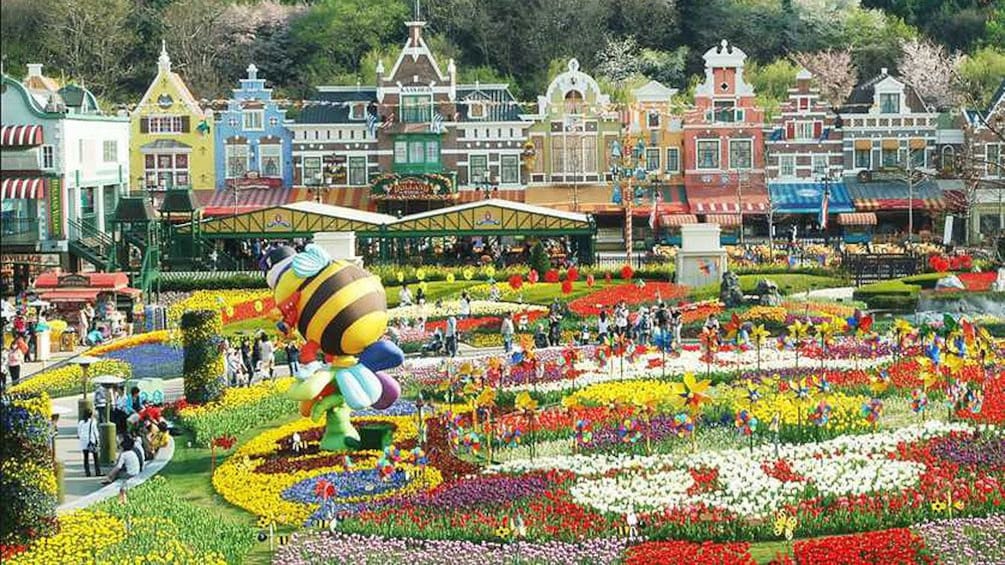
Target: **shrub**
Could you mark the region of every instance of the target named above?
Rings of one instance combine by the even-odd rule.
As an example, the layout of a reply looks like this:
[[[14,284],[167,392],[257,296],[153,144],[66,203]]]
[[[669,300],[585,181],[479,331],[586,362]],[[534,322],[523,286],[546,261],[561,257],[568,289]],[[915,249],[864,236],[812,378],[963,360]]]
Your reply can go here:
[[[533,246],[530,253],[529,266],[532,269],[536,270],[543,280],[544,275],[551,267],[550,258],[547,253],[542,242],[538,241]]]
[[[177,273],[167,272],[161,273],[161,292],[186,292],[198,290],[208,290],[268,288],[264,273],[251,271],[247,272],[183,272]]]
[[[0,400],[0,487],[0,544],[7,545],[23,544],[41,535],[48,535],[54,528],[57,497],[57,486],[49,452],[49,420],[51,408],[49,397],[43,393],[32,395],[3,395]]]
[[[218,399],[225,384],[225,366],[221,348],[222,342],[222,323],[218,312],[211,310],[195,310],[183,313],[180,325],[183,339],[184,351],[183,372],[185,397],[189,402],[204,403]]]

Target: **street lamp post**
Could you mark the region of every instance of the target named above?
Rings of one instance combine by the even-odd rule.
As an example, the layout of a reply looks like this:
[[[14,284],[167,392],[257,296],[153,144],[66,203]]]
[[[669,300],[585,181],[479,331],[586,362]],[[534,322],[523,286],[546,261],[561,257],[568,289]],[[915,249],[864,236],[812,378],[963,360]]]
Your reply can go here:
[[[631,135],[626,135],[622,144],[616,140],[611,144],[611,155],[612,161],[611,172],[613,181],[616,185],[624,178],[626,185],[621,197],[625,207],[625,228],[626,256],[627,264],[632,265],[633,245],[633,208],[635,195],[632,183],[633,179],[641,182],[647,177],[644,165],[645,159],[645,143],[640,135],[634,145]]]

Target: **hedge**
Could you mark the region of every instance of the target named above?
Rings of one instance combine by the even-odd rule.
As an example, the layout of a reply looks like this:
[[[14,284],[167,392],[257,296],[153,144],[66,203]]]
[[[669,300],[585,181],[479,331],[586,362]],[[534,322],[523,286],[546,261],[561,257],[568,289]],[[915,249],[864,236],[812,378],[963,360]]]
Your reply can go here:
[[[161,282],[160,286],[162,292],[187,292],[199,290],[252,289],[267,288],[267,283],[263,272],[165,272],[160,275]]]
[[[180,322],[184,347],[183,373],[185,397],[189,402],[203,403],[215,400],[220,396],[225,385],[225,368],[221,346],[222,338],[222,323],[218,312],[213,310],[194,310],[183,313]]]

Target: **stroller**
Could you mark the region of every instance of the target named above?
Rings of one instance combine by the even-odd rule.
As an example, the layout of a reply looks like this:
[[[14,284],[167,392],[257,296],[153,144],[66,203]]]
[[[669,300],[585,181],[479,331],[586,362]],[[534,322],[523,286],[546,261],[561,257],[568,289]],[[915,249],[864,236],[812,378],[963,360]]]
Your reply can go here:
[[[437,330],[432,336],[431,341],[423,345],[421,351],[422,356],[432,356],[443,355],[445,352],[445,343],[442,334]]]

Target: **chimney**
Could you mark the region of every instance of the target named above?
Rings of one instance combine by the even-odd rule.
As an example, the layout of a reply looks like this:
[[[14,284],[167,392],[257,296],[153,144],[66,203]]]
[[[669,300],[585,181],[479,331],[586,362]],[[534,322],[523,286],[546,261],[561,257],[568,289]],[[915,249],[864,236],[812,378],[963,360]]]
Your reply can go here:
[[[797,91],[802,94],[807,94],[810,90],[812,75],[807,69],[801,69],[796,76],[796,81]]]
[[[888,69],[887,67],[883,67],[882,69],[881,67],[881,75],[888,75]]]
[[[28,78],[37,77],[42,77],[42,70],[43,64],[35,63],[31,63],[27,65],[28,71]]]
[[[455,63],[453,59],[451,58],[448,63],[447,70],[449,77],[450,84],[449,88],[448,97],[452,102],[456,97],[456,77],[457,71]]]

